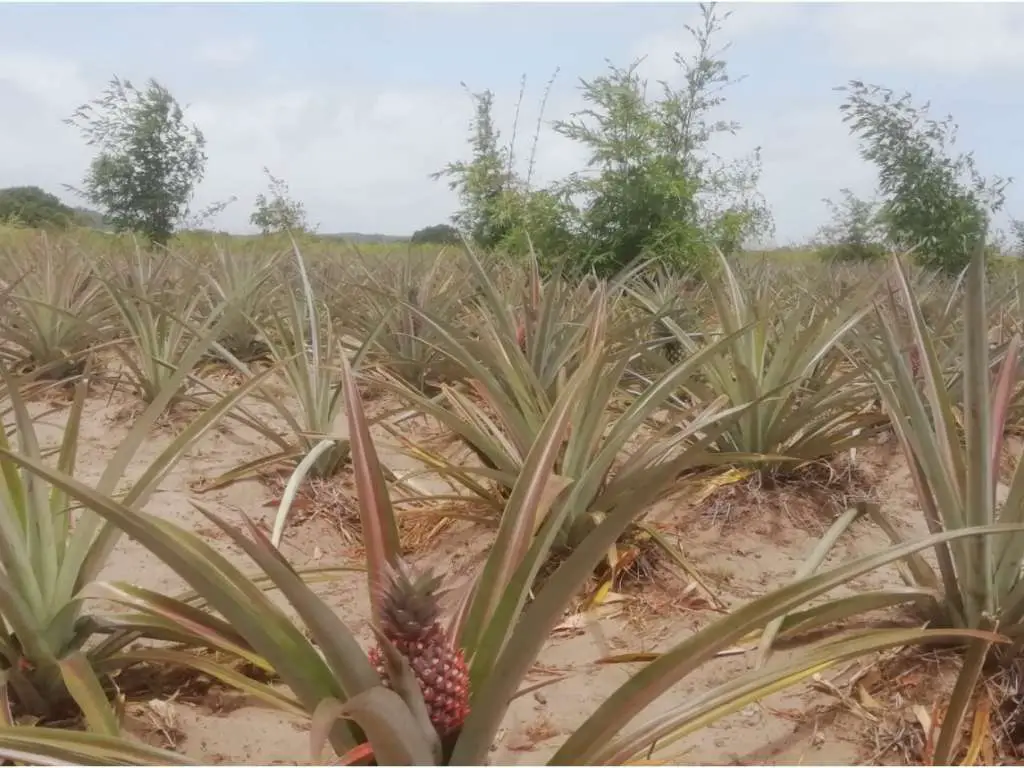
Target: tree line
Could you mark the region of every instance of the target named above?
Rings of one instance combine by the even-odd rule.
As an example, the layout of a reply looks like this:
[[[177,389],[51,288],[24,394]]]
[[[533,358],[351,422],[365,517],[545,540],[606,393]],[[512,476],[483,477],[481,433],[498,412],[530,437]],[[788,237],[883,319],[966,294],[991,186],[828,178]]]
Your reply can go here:
[[[726,65],[727,46],[716,47],[729,13],[720,14],[713,3],[701,6],[701,23],[687,28],[693,44],[691,55],[675,54],[680,84],[650,83],[640,75],[641,59],[624,68],[610,63],[604,74],[578,84],[587,107],[552,126],[556,132],[588,149],[586,168],[542,187],[533,182],[539,126],[523,171],[514,142],[504,142],[495,125],[493,92],[469,92],[474,110],[469,132],[470,158],[450,163],[434,175],[458,194],[459,205],[450,222],[425,228],[412,235],[413,243],[471,243],[482,248],[515,252],[533,249],[545,264],[557,259],[579,271],[610,275],[641,258],[653,258],[681,267],[699,266],[717,249],[729,253],[774,232],[770,210],[758,190],[761,167],[760,153],[725,162],[710,151],[715,136],[740,131],[741,125],[717,117],[736,81]],[[859,140],[861,156],[878,170],[877,197],[864,201],[843,188],[838,201],[828,200],[832,220],[814,238],[823,256],[841,260],[878,258],[891,248],[912,249],[921,263],[948,271],[960,271],[971,241],[984,237],[993,215],[1003,207],[1009,179],[981,176],[970,153],[954,152],[956,127],[951,118],[936,120],[908,94],[899,95],[884,87],[853,81],[842,87],[841,117]],[[79,188],[70,188],[97,210],[89,216],[33,186],[0,190],[0,220],[17,220],[29,226],[98,223],[113,230],[137,232],[157,244],[166,244],[175,231],[200,225],[235,199],[192,211],[194,191],[204,178],[207,160],[205,138],[166,87],[151,79],[143,89],[115,77],[100,97],[78,108],[67,121],[97,151]],[[259,194],[249,221],[262,232],[314,232],[303,204],[292,196],[285,182],[265,168],[269,190]],[[1024,248],[1024,224],[1013,220],[1012,231]],[[541,102],[541,118],[553,80]]]

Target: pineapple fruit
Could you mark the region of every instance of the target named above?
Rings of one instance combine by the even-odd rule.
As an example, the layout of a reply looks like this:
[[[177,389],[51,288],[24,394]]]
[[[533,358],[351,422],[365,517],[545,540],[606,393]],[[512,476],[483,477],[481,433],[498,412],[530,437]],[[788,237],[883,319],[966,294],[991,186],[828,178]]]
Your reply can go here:
[[[458,730],[469,713],[469,674],[462,649],[454,647],[439,619],[438,589],[442,579],[428,572],[416,574],[402,561],[388,570],[379,620],[379,630],[408,662],[419,684],[432,723],[440,736],[444,737]],[[384,654],[379,646],[370,650],[369,659],[380,675],[384,685],[390,687]]]
[[[666,344],[664,348],[665,356],[668,363],[672,366],[674,366],[678,364],[682,358],[682,348],[679,342],[673,340]]]
[[[666,334],[667,338],[662,348],[665,357],[668,363],[673,366],[677,365],[682,358],[682,346],[665,323],[659,323],[660,329]]]

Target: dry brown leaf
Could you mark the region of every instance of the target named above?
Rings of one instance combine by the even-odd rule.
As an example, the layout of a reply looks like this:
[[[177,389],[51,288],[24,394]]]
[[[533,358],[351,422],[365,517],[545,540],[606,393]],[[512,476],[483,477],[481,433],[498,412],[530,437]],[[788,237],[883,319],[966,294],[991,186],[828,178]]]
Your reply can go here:
[[[870,711],[878,712],[884,709],[881,703],[870,694],[864,684],[860,683],[856,688],[857,699],[860,704]]]

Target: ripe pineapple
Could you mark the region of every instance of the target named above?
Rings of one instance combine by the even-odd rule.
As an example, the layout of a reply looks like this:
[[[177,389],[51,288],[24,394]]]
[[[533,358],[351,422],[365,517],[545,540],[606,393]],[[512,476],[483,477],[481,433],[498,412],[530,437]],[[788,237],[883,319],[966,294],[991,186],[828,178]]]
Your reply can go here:
[[[415,675],[425,700],[431,721],[441,737],[460,729],[469,712],[469,676],[462,649],[454,647],[438,619],[439,609],[436,593],[442,579],[429,572],[414,574],[405,563],[400,562],[389,570],[379,622],[381,632],[407,660]],[[385,686],[390,686],[384,655],[378,646],[370,651],[370,661],[376,668]]]

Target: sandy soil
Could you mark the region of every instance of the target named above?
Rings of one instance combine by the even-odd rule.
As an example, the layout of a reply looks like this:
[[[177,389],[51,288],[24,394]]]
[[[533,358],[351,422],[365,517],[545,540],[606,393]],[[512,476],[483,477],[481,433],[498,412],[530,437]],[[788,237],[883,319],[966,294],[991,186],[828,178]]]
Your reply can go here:
[[[492,755],[493,763],[543,763],[573,727],[630,674],[629,667],[589,663],[604,654],[664,648],[714,619],[716,612],[684,592],[685,581],[666,574],[636,597],[610,605],[597,634],[569,624],[549,642],[539,661],[548,672],[572,672],[567,680],[515,701]],[[742,602],[789,578],[830,520],[820,501],[794,492],[766,491],[723,498],[701,510],[689,509],[681,498],[660,505],[652,519],[676,542],[726,606]],[[689,763],[774,763],[849,764],[866,758],[858,727],[834,696],[805,686],[768,699],[679,743],[663,757]],[[248,706],[219,708],[214,701],[196,704],[177,702],[132,706],[131,713],[161,744],[170,744],[198,761],[219,763],[302,763],[308,753],[306,725],[262,708]],[[174,470],[147,507],[150,512],[203,533],[237,563],[245,559],[188,504],[198,482],[266,453],[270,447],[254,433],[230,424],[207,435]],[[133,399],[127,394],[97,393],[90,401],[83,425],[80,476],[94,480],[129,426]],[[323,511],[288,528],[282,549],[299,566],[315,562],[324,565],[353,554],[353,543],[344,536],[336,518],[351,514],[340,500],[336,510]],[[860,452],[857,464],[903,526],[912,525],[914,502],[906,473],[891,442]],[[123,539],[102,577],[173,592],[183,587],[175,575],[137,544]],[[200,495],[202,502],[221,514],[245,513],[270,531],[275,513],[273,490],[260,481],[247,481]],[[438,534],[426,559],[454,572],[480,560],[480,528],[453,527]],[[366,637],[367,602],[363,577],[353,573],[317,589],[354,630]],[[654,710],[674,705],[747,668],[750,654],[722,658],[665,695]],[[862,521],[841,541],[829,562],[836,562],[883,547],[883,537]],[[173,422],[155,433],[136,461],[140,467],[167,444],[175,429]],[[49,437],[58,439],[64,417],[60,411],[47,417]],[[858,586],[867,587],[895,580],[895,572],[875,573]],[[410,465],[385,446],[379,448],[386,463]]]

